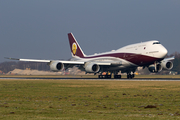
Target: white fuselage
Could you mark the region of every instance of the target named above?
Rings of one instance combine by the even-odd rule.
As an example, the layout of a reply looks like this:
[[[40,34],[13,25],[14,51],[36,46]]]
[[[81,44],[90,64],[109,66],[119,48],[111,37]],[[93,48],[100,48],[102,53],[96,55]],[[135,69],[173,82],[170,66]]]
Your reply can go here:
[[[87,62],[108,62],[112,62],[112,61],[116,63],[121,61],[121,65],[117,66],[113,67],[115,66],[108,67],[108,70],[114,70],[126,68],[131,67],[146,66],[152,64],[156,61],[160,61],[165,58],[165,57],[167,54],[167,50],[164,46],[159,43],[159,41],[154,40],[152,41],[145,42],[134,44],[132,44],[121,48],[117,50],[113,50],[109,52],[106,52],[98,54],[85,56],[84,58],[78,58],[78,57],[71,60]]]

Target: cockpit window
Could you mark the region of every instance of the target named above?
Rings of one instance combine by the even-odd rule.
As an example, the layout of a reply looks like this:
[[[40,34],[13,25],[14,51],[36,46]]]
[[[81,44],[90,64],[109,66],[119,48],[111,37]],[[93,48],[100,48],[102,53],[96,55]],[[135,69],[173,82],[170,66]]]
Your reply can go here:
[[[160,44],[160,42],[154,42],[153,45],[156,44]]]

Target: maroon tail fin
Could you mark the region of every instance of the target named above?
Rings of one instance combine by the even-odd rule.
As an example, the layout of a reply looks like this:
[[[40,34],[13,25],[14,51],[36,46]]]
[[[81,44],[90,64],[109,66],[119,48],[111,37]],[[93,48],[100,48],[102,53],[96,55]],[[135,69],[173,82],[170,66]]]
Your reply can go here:
[[[72,33],[68,33],[69,42],[72,55],[72,57],[80,57],[81,58],[85,57],[85,55],[82,50],[75,38]]]

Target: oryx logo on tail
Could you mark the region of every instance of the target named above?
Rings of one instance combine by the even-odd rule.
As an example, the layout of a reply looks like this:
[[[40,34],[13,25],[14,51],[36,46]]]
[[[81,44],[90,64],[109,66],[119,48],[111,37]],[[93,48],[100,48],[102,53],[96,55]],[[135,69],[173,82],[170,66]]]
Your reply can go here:
[[[73,55],[75,55],[77,50],[77,46],[76,43],[73,43],[72,46],[72,51]]]

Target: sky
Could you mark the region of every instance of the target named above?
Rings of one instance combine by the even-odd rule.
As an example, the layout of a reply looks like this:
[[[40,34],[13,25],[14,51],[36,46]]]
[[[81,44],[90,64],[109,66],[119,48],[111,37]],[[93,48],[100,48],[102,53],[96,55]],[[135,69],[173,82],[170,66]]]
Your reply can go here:
[[[152,40],[159,40],[167,49],[169,54],[176,52],[180,52],[180,0],[0,0],[0,62],[9,61],[3,58],[6,57],[22,58],[45,59],[55,60],[60,59],[65,60],[71,58],[70,48],[67,34],[72,32],[86,55],[92,55],[90,54],[105,52],[118,49],[126,45],[141,42]]]

